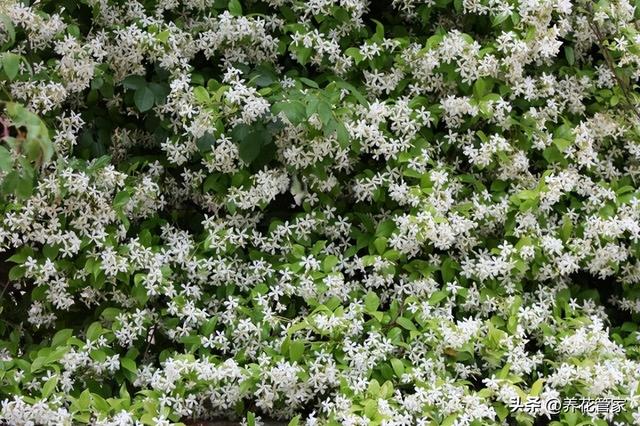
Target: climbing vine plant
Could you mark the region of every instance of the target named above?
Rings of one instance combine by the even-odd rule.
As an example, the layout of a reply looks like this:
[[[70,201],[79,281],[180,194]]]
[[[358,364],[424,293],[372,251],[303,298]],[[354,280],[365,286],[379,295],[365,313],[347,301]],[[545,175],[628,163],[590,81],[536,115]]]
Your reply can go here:
[[[626,0],[310,0],[43,0],[32,2],[0,1],[0,419],[11,425],[169,425],[224,418],[254,426],[269,418],[295,425],[599,425],[640,423],[639,315],[640,311],[640,122],[638,82],[640,75],[640,5]],[[609,409],[566,408],[569,400],[610,401]]]

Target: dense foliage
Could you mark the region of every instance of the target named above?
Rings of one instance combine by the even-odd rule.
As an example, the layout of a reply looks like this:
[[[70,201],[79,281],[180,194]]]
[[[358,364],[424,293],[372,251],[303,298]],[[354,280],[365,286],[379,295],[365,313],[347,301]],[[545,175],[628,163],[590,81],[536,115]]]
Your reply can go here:
[[[215,418],[236,418],[253,425],[268,417],[306,425],[448,425],[532,424],[595,425],[640,423],[640,286],[640,91],[640,8],[626,0],[309,0],[38,0],[34,4],[0,1],[0,128],[0,418],[12,425],[161,425]],[[543,401],[576,397],[624,399],[620,413],[551,412]],[[536,395],[543,402],[532,412],[512,404]]]

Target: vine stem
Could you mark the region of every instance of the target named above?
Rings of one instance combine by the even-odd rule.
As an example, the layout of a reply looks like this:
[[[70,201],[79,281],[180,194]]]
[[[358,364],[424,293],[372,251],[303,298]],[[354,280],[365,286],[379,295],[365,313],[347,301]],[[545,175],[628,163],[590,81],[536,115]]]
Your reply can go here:
[[[635,106],[629,94],[629,89],[617,73],[613,59],[608,50],[604,45],[605,40],[599,27],[595,20],[588,19],[588,24],[597,39],[597,45],[603,56],[608,68],[614,76],[615,79],[623,94],[628,107],[636,116],[640,121],[640,113]],[[590,4],[589,7],[588,12],[592,15],[593,14]]]
[[[148,334],[147,337],[147,343],[142,357],[143,361],[146,357],[155,333],[157,323],[154,323],[152,328]]]

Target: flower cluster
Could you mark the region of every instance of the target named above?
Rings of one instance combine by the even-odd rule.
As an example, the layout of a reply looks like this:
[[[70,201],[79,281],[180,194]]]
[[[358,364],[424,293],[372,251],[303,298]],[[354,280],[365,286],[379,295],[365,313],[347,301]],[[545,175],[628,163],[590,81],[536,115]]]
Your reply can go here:
[[[0,3],[0,422],[12,425],[181,425],[218,418],[239,419],[251,426],[273,418],[294,425],[427,425],[640,424],[640,182],[640,9],[628,0],[395,0],[386,3],[363,0],[154,0],[65,2],[42,0],[28,4],[12,0]],[[512,400],[610,398],[625,401],[621,412],[549,411],[546,405],[515,409]]]

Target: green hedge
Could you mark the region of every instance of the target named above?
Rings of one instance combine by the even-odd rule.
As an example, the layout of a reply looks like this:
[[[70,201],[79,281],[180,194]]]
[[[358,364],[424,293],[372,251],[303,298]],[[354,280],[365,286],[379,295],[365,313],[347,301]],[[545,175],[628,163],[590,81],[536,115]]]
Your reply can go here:
[[[12,425],[166,425],[225,418],[256,425],[265,419],[279,419],[294,425],[596,425],[640,423],[640,371],[637,323],[640,310],[640,122],[638,82],[640,75],[639,9],[626,0],[311,0],[80,0],[41,0],[31,4],[8,1],[0,4],[0,211],[0,418]],[[581,398],[600,404],[593,411]]]

